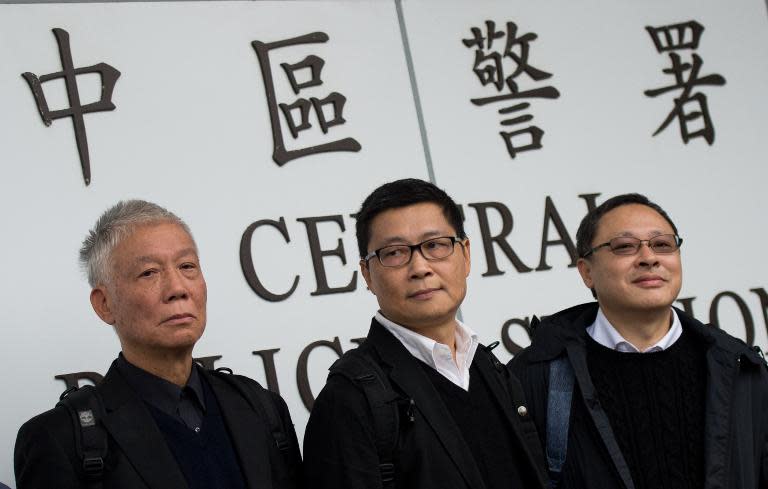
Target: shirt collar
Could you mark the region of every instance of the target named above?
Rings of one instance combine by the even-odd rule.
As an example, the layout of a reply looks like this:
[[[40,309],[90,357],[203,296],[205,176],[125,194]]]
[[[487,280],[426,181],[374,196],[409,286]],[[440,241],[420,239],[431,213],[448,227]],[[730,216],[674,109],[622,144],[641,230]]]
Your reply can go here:
[[[416,358],[435,369],[453,383],[460,386],[466,390],[469,384],[469,369],[478,346],[479,342],[477,333],[457,319],[456,322],[457,326],[455,334],[456,362],[454,363],[448,346],[437,342],[412,330],[391,321],[378,311],[374,318],[384,327]]]
[[[128,362],[120,352],[116,364],[118,369],[141,399],[167,414],[174,415],[182,398],[182,391],[205,412],[205,403],[202,382],[195,363],[193,363],[189,379],[183,388],[173,383],[152,374]]]
[[[665,350],[671,346],[678,340],[682,333],[682,325],[675,310],[671,308],[672,316],[672,324],[668,332],[656,343],[643,351],[641,351],[634,345],[624,338],[609,321],[600,307],[594,323],[587,328],[587,333],[598,343],[608,348],[622,352],[647,353]]]

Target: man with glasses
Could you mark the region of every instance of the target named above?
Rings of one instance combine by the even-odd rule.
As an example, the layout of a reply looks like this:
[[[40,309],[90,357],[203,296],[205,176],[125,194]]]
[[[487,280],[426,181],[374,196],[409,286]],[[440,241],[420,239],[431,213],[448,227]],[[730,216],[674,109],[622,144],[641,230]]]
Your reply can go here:
[[[304,450],[307,485],[319,489],[420,488],[459,489],[544,488],[544,461],[537,434],[522,399],[519,385],[484,345],[478,344],[478,334],[455,318],[466,291],[466,279],[470,270],[470,244],[465,234],[459,208],[445,192],[424,180],[406,179],[379,186],[363,203],[356,223],[361,272],[380,309],[373,318],[367,338],[360,347],[347,353],[332,366],[328,382],[315,401],[305,435]]]
[[[575,488],[733,488],[768,488],[768,372],[762,358],[744,343],[672,307],[681,288],[682,272],[680,252],[682,241],[674,223],[663,209],[640,194],[627,194],[611,198],[587,214],[577,232],[578,270],[585,285],[590,289],[598,302],[571,307],[532,325],[532,344],[509,364],[519,378],[544,445],[552,487]]]

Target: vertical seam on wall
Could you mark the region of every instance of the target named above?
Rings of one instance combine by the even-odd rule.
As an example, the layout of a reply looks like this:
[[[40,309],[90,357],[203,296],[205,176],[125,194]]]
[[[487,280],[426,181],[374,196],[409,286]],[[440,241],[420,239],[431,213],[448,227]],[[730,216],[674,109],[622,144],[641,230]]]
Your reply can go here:
[[[402,5],[402,0],[395,0],[395,4],[397,13],[404,53],[408,69],[412,93],[417,116],[429,181],[436,185],[436,182],[426,128],[424,121],[423,114],[413,61],[405,23]],[[463,316],[460,305],[457,311],[457,319],[463,323]]]
[[[413,61],[405,23],[402,5],[402,0],[395,0],[395,3],[399,24],[404,53],[408,69],[412,93],[419,126],[424,155],[428,173],[429,181],[436,184],[426,128],[424,122],[423,113],[415,73]]]

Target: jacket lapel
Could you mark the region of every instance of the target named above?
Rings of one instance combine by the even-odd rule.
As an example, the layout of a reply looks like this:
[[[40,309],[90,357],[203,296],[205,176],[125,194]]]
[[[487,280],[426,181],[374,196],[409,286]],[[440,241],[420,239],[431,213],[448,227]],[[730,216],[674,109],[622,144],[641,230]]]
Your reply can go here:
[[[529,465],[537,476],[542,488],[547,486],[544,474],[540,468],[545,458],[539,448],[538,439],[533,447],[522,432],[520,422],[517,413],[513,411],[517,406],[508,389],[504,384],[501,376],[492,361],[495,357],[481,353],[484,347],[480,345],[473,361],[481,375],[490,389],[495,400],[503,413],[508,425],[511,429],[520,446],[525,448],[521,451],[525,454]],[[536,452],[533,452],[535,446]]]
[[[270,489],[272,485],[268,447],[275,443],[262,421],[241,394],[233,389],[229,384],[206,372],[203,374],[216,395],[233,447],[237,455],[247,487],[251,489]]]
[[[139,475],[150,489],[187,489],[187,483],[154,420],[142,401],[137,397],[113,364],[103,381],[98,385],[105,407],[104,426],[117,443],[124,454]]]
[[[408,396],[413,399],[416,408],[430,426],[463,477],[468,487],[475,489],[484,489],[485,486],[472,454],[459,429],[439,394],[419,365],[417,360],[382,326],[378,322],[374,321],[367,339],[376,350],[384,363],[391,367],[389,374],[391,382],[396,385]]]

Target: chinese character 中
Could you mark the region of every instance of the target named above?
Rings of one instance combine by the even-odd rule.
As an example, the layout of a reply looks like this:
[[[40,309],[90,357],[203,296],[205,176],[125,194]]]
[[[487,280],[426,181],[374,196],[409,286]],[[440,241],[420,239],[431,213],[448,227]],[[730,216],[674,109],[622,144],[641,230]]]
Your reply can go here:
[[[356,152],[362,148],[354,138],[346,138],[317,145],[288,151],[285,145],[285,139],[280,121],[280,113],[284,118],[292,139],[297,139],[301,131],[311,128],[310,115],[313,110],[319,126],[323,133],[327,135],[329,128],[346,123],[342,113],[346,100],[345,96],[337,92],[332,92],[323,98],[309,97],[300,97],[290,103],[278,103],[270,58],[270,51],[285,47],[305,44],[324,43],[328,41],[328,35],[322,32],[316,32],[293,38],[269,43],[256,40],[251,43],[259,60],[266,92],[273,136],[273,160],[280,166],[299,157],[325,152],[348,151]],[[323,59],[313,54],[296,63],[280,63],[294,94],[298,95],[303,89],[322,85],[321,73],[325,63]],[[310,78],[302,83],[297,80],[297,72],[309,69]],[[327,106],[331,109],[332,117],[327,117],[323,109]]]
[[[111,100],[113,91],[120,72],[108,64],[102,63],[87,67],[75,69],[72,57],[68,32],[59,28],[54,28],[53,32],[57,40],[62,66],[62,71],[40,76],[27,72],[22,74],[32,90],[39,111],[45,125],[50,126],[54,120],[66,117],[71,117],[73,121],[77,146],[80,158],[83,176],[86,186],[90,184],[91,178],[90,161],[84,119],[84,114],[95,112],[115,110],[115,106]],[[98,102],[82,105],[80,99],[76,75],[95,73],[100,74],[101,82],[101,94]],[[69,108],[58,110],[49,110],[42,83],[60,78],[64,79],[69,104]]]
[[[475,48],[474,72],[483,86],[492,85],[499,94],[491,96],[471,99],[472,103],[479,106],[497,102],[533,98],[541,98],[554,99],[559,98],[560,92],[553,86],[540,87],[521,91],[516,79],[524,73],[536,83],[549,78],[553,75],[529,64],[530,45],[538,36],[534,33],[527,33],[518,37],[518,28],[514,22],[506,22],[506,31],[496,30],[495,21],[485,21],[485,31],[477,27],[471,28],[472,38],[461,40],[467,48]],[[541,142],[544,131],[534,124],[522,129],[500,132],[510,155],[513,159],[518,153],[541,148]],[[526,123],[533,119],[533,115],[525,114],[500,121],[502,126],[509,126]],[[531,103],[523,102],[498,110],[499,114],[504,115],[529,108]],[[522,139],[525,144],[519,144]]]
[[[655,136],[665,129],[674,119],[678,119],[682,138],[685,145],[694,137],[703,137],[709,145],[713,144],[715,137],[714,126],[709,112],[706,95],[700,92],[694,92],[695,87],[703,85],[723,86],[726,82],[725,78],[718,74],[699,76],[703,62],[700,56],[695,53],[691,53],[691,62],[684,62],[676,51],[687,49],[693,50],[697,49],[704,29],[702,25],[695,21],[659,27],[645,27],[659,53],[669,52],[671,67],[662,71],[675,77],[675,84],[655,89],[647,90],[643,93],[650,98],[675,90],[680,90],[679,96],[674,99],[674,105],[667,117],[652,135]]]

